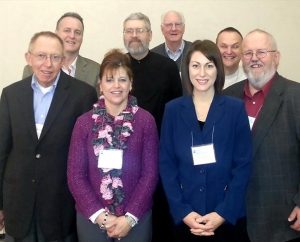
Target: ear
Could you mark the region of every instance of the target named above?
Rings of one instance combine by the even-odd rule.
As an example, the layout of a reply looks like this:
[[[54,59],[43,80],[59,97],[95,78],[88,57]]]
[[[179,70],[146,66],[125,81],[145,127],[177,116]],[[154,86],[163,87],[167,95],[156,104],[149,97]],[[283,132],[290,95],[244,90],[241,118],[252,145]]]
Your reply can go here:
[[[26,52],[25,54],[25,58],[28,65],[31,66],[32,66],[31,63],[31,56],[29,52]]]

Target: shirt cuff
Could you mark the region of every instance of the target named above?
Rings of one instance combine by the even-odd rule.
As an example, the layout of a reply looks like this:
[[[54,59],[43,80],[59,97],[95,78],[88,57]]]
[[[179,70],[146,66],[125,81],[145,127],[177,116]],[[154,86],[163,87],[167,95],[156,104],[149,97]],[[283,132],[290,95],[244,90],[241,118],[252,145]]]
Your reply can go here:
[[[99,215],[103,212],[105,212],[105,209],[101,209],[99,210],[89,217],[89,220],[95,224],[96,224],[96,220]]]

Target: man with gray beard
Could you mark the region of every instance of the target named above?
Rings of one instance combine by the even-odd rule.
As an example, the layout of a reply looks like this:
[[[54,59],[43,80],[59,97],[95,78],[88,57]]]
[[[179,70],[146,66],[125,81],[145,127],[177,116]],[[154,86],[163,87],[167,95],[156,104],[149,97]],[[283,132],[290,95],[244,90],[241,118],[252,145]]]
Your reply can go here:
[[[173,60],[153,52],[149,51],[149,44],[152,38],[152,34],[150,21],[148,17],[142,13],[132,13],[123,21],[123,38],[125,46],[131,59],[131,63],[133,72],[133,84],[132,93],[137,99],[139,106],[150,112],[154,116],[159,132],[165,104],[169,101],[182,95],[181,81],[178,69],[176,64]],[[153,241],[176,241],[172,236],[172,223],[166,199],[160,181],[154,195],[153,216]]]
[[[235,96],[244,100],[253,136],[253,168],[247,195],[247,228],[251,242],[260,242],[264,241],[273,242],[300,241],[300,150],[300,84],[289,80],[281,76],[277,72],[280,56],[274,37],[265,31],[257,29],[247,34],[242,43],[243,50],[242,59],[243,66],[247,79],[225,89],[224,94]]]

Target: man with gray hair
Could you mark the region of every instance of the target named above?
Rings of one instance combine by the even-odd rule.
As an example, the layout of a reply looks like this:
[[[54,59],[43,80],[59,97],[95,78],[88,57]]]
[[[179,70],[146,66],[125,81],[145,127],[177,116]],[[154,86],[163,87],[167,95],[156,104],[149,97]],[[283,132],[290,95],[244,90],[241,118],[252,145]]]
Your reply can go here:
[[[183,14],[177,11],[172,10],[163,14],[161,18],[161,29],[163,36],[164,34],[165,42],[153,48],[152,51],[167,57],[175,61],[179,70],[182,81],[183,92],[185,95],[186,90],[183,84],[184,80],[188,80],[188,74],[186,68],[185,61],[187,52],[191,43],[190,41],[183,40],[183,36],[185,31],[185,20]]]
[[[169,101],[182,95],[181,82],[178,69],[175,62],[166,57],[160,55],[149,50],[149,44],[152,38],[152,34],[150,21],[148,17],[142,13],[132,13],[123,21],[123,38],[125,46],[131,59],[133,74],[133,84],[132,93],[137,99],[139,106],[150,112],[155,118],[158,130],[160,130],[161,123],[165,105]],[[171,220],[165,196],[160,182],[154,195],[153,218],[153,241],[173,241],[169,232]]]
[[[264,241],[275,242],[299,241],[300,235],[300,133],[300,84],[289,80],[278,74],[277,69],[279,64],[280,56],[275,39],[270,33],[256,28],[245,36],[242,45],[242,62],[247,79],[237,83],[225,89],[224,93],[243,99],[252,129],[253,143],[253,167],[250,179],[247,198],[247,228],[251,242],[260,242]]]

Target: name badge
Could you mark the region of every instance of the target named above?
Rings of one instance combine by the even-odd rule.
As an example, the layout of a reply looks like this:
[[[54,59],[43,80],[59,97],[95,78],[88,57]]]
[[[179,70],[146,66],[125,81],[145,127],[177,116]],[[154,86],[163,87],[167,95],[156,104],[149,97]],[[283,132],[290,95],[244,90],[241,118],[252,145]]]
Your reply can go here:
[[[255,118],[250,116],[248,116],[249,123],[250,127],[250,130],[252,130],[255,120]]]
[[[98,168],[117,169],[121,169],[122,167],[123,154],[123,150],[119,149],[111,149],[107,150],[100,150],[98,160]]]
[[[207,144],[209,145],[204,145],[191,147],[192,151],[193,161],[194,165],[200,165],[214,163],[216,162],[214,149],[213,144]]]

